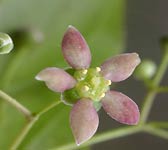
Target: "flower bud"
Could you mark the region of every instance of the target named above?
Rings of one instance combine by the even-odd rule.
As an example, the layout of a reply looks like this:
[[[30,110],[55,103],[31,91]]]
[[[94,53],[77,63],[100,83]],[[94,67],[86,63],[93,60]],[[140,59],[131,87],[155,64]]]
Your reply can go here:
[[[4,33],[0,33],[0,54],[6,54],[10,52],[13,48],[14,44],[13,46],[13,42],[9,35],[8,35]]]
[[[137,68],[134,73],[135,78],[136,78],[140,80],[148,79],[152,78],[156,71],[156,67],[157,68],[155,63],[153,61],[146,59],[148,60],[143,60]]]

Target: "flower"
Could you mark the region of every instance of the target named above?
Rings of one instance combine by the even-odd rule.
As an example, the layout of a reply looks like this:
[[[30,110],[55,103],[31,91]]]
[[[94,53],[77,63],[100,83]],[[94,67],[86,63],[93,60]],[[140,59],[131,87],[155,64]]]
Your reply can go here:
[[[100,108],[102,106],[109,116],[121,123],[130,125],[134,125],[138,123],[139,117],[139,112],[138,107],[135,102],[125,95],[119,92],[111,90],[110,89],[111,82],[117,82],[122,81],[128,78],[133,72],[136,67],[140,62],[140,59],[137,53],[127,53],[118,55],[114,57],[108,59],[99,67],[93,68],[89,68],[91,60],[90,50],[84,38],[76,28],[69,26],[67,30],[64,35],[62,42],[62,50],[64,57],[67,62],[72,68],[64,70],[59,68],[54,67],[50,67],[43,70],[36,76],[36,80],[40,80],[45,82],[48,88],[55,92],[61,92],[61,97],[62,101],[66,104],[73,105],[72,109],[70,113],[70,123],[73,134],[77,145],[79,145],[91,138],[95,133],[98,127],[99,121],[97,112]]]

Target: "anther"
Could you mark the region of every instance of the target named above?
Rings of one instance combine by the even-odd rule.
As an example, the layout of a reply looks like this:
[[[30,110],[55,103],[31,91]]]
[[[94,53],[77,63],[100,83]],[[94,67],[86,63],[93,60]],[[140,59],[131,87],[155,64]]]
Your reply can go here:
[[[106,81],[107,85],[111,85],[111,80],[108,80]]]
[[[96,67],[96,71],[99,72],[101,71],[101,68],[100,67]]]
[[[102,93],[100,96],[100,98],[103,98],[105,95],[105,93]]]
[[[84,91],[88,91],[89,89],[89,87],[87,86],[85,86],[83,87]]]
[[[86,69],[85,68],[82,72],[84,75],[87,74],[88,70]]]

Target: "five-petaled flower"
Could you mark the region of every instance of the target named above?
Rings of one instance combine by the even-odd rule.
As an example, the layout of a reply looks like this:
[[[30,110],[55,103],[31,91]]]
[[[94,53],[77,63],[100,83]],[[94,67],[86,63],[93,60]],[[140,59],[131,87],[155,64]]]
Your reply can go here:
[[[102,106],[109,116],[121,123],[130,125],[134,125],[138,123],[139,117],[139,111],[137,105],[130,98],[123,94],[119,92],[110,90],[109,86],[111,85],[111,82],[117,82],[122,81],[128,78],[133,72],[136,67],[140,62],[140,59],[137,53],[127,53],[116,56],[108,59],[102,63],[100,67],[93,68],[89,68],[91,60],[91,56],[89,48],[85,40],[78,30],[71,26],[70,25],[64,35],[62,42],[62,51],[65,59],[71,67],[71,68],[65,70],[58,68],[54,67],[50,67],[43,70],[36,76],[37,80],[45,81],[48,88],[55,92],[61,92],[61,99],[65,104],[69,104],[73,106],[70,115],[70,123],[72,131],[76,141],[76,144],[79,145],[84,142],[91,138],[95,133],[98,127],[99,121],[97,111]]]

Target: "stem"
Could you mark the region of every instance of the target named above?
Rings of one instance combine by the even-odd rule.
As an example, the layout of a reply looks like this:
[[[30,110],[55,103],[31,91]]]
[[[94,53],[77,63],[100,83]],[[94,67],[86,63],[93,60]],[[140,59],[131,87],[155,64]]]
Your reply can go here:
[[[1,98],[13,106],[20,112],[24,115],[26,119],[31,120],[32,118],[32,114],[28,109],[13,98],[8,95],[4,92],[0,90],[0,98]]]
[[[49,105],[40,111],[37,115],[39,117],[46,113],[47,112],[61,103],[63,101],[58,101],[54,102]]]
[[[23,128],[20,133],[16,138],[10,149],[11,150],[16,150],[25,138],[27,134],[28,134],[30,130],[38,119],[39,118],[35,116],[31,121],[27,122]]]
[[[134,134],[141,131],[142,130],[140,126],[135,126],[133,127],[126,127],[120,128],[116,130],[109,131],[104,133],[99,134],[94,137],[87,142],[79,146],[78,146],[74,143],[72,143],[62,146],[55,148],[49,149],[52,150],[73,150],[89,146],[90,145],[91,145],[105,141],[114,139],[126,136],[133,134]]]
[[[168,86],[164,86],[166,87],[162,86],[155,89],[155,90],[160,93],[168,93]]]
[[[148,124],[156,128],[167,128],[168,130],[168,122],[152,122]]]
[[[28,134],[30,130],[31,130],[33,126],[41,116],[47,112],[61,103],[61,101],[56,101],[58,102],[55,102],[51,104],[42,110],[34,116],[33,117],[32,119],[27,122],[21,131],[19,135],[18,135],[10,148],[10,150],[14,150],[18,149],[18,148],[24,140]]]
[[[145,131],[151,134],[162,138],[168,140],[168,131],[158,128],[154,127],[150,125],[145,125],[144,130]]]
[[[154,99],[157,93],[157,91],[155,90],[150,90],[147,94],[145,99],[144,102],[144,103],[141,114],[141,119],[140,123],[143,124],[146,122],[149,115],[149,113],[151,109]],[[164,53],[163,58],[156,74],[153,80],[153,85],[154,87],[158,87],[159,84],[167,68],[168,64],[168,48],[165,49],[165,55]]]

